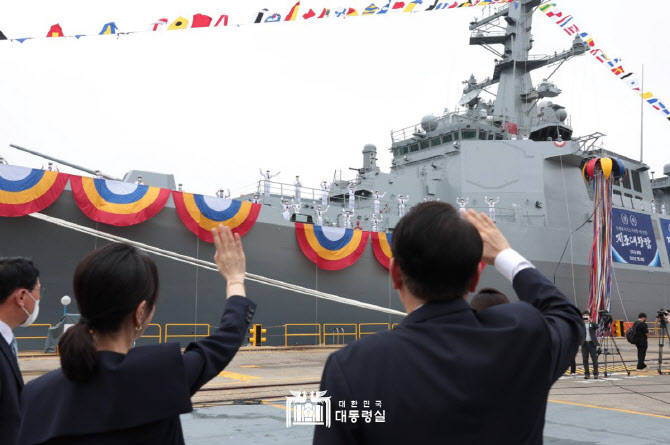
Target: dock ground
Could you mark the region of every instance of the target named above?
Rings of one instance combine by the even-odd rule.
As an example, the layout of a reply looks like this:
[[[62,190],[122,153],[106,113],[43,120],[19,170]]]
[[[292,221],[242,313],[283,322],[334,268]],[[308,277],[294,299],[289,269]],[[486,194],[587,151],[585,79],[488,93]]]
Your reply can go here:
[[[181,417],[187,444],[198,445],[229,443],[288,445],[311,443],[313,427],[297,425],[286,428],[286,396],[291,396],[290,391],[312,391],[318,389],[322,370],[327,357],[337,346],[321,347],[271,348],[242,348],[228,367],[193,397],[194,411]],[[600,355],[600,380],[585,379],[580,353],[577,358],[577,376],[566,375],[557,381],[550,393],[545,426],[545,444],[607,444],[625,441],[626,445],[670,443],[670,347],[666,343],[662,366],[663,376],[658,373],[658,345],[651,339],[646,362],[648,366],[644,371],[636,371],[636,348],[622,340],[616,340],[624,361],[612,350],[615,355],[607,355],[608,365],[604,366],[605,356]],[[58,356],[43,354],[20,353],[20,366],[26,382],[60,366]],[[624,363],[628,368],[630,375],[625,372]]]

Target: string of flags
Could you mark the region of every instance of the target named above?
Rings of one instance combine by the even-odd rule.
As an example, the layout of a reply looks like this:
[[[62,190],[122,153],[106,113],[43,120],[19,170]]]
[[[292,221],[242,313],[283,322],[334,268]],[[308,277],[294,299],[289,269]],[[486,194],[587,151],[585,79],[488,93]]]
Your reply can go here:
[[[65,34],[60,24],[52,25],[45,38],[62,37],[73,37],[78,38],[99,35],[125,35],[148,31],[179,30],[195,28],[238,26],[249,24],[272,23],[284,21],[337,18],[378,15],[390,13],[411,13],[480,6],[511,4],[518,8],[519,4],[518,0],[477,0],[465,1],[435,0],[430,4],[430,0],[425,0],[396,1],[390,0],[380,7],[373,3],[363,9],[348,7],[340,7],[332,9],[326,7],[315,10],[311,8],[302,13],[300,1],[296,3],[287,11],[274,11],[264,8],[259,11],[248,21],[233,23],[228,14],[223,14],[213,17],[203,14],[195,14],[191,18],[179,17],[170,21],[166,18],[161,18],[151,23],[147,29],[143,30],[122,31],[115,22],[106,23],[98,34]],[[30,39],[44,38],[40,36],[31,37],[7,38],[0,30],[0,40],[16,41],[22,43]]]
[[[642,91],[642,87],[640,79],[634,72],[624,69],[621,58],[608,56],[596,43],[596,41],[591,34],[580,29],[572,15],[560,10],[556,2],[549,1],[540,5],[539,10],[542,12],[570,36],[578,35],[583,41],[588,53],[592,56],[606,69],[622,81],[640,96],[657,111],[661,112],[666,119],[670,120],[670,110],[652,92],[646,91]]]

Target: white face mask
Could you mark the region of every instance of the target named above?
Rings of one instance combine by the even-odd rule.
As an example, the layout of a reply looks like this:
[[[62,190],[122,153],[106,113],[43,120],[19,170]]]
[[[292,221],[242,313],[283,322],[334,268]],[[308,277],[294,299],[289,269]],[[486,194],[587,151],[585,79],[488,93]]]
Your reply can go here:
[[[23,311],[27,313],[28,317],[25,322],[18,326],[23,327],[27,327],[32,324],[34,323],[37,318],[39,311],[39,303],[40,301],[35,299],[30,292],[26,291],[27,294],[31,296],[31,297],[35,302],[35,306],[33,311],[32,314],[28,312],[25,308],[26,307],[22,307]]]

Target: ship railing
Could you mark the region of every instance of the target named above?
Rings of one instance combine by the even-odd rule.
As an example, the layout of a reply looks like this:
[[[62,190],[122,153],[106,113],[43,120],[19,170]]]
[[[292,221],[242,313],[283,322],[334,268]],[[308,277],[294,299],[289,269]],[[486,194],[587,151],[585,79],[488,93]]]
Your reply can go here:
[[[44,343],[40,342],[36,342],[35,340],[46,340],[48,335],[48,331],[53,326],[50,324],[31,324],[26,328],[31,335],[20,336],[16,336],[17,344],[19,344],[19,351],[29,351],[35,345],[40,344],[40,348],[34,350],[43,350]],[[43,330],[47,331],[45,335],[37,335],[37,332]],[[31,345],[27,347],[26,345]]]
[[[410,138],[421,139],[426,135],[420,123],[393,131],[391,131],[391,138],[393,143],[409,140]],[[456,119],[467,119],[473,121],[477,121],[478,119],[467,116],[468,110],[460,110],[462,111],[447,112],[441,116],[436,116],[435,120],[439,123],[443,121],[447,121],[447,123],[451,123]]]
[[[316,345],[321,347],[322,329],[322,325],[318,323],[291,323],[284,325],[284,329],[285,347],[289,346],[289,338],[302,337],[308,337],[316,340]],[[289,332],[290,329],[291,331],[297,327],[299,332]],[[304,332],[312,330],[314,332]]]
[[[165,325],[164,334],[164,341],[167,342],[169,338],[191,338],[195,339],[209,336],[211,325],[204,323],[170,323]],[[176,334],[169,333],[169,328],[172,327],[174,333],[174,328],[179,328],[180,333]],[[183,333],[183,328],[186,327],[191,328],[188,333]],[[200,331],[199,328],[203,328],[201,332],[206,330],[206,333],[197,333]]]
[[[141,337],[141,338],[158,339],[158,344],[162,343],[162,326],[159,324],[155,323],[151,323],[147,325],[147,329],[154,327],[158,328],[158,333],[156,334],[146,334],[146,329],[145,332]]]
[[[359,337],[360,338],[365,335],[372,335],[382,331],[388,330],[392,329],[390,323],[359,323],[358,327]],[[368,328],[372,328],[372,330],[368,330]]]
[[[327,343],[327,337],[333,337],[333,344],[346,344],[346,337],[353,337],[353,341],[358,339],[358,325],[354,323],[327,323],[323,325],[323,344],[326,345]],[[348,329],[353,326],[353,332],[345,332],[345,326]],[[330,332],[327,331],[330,329]]]

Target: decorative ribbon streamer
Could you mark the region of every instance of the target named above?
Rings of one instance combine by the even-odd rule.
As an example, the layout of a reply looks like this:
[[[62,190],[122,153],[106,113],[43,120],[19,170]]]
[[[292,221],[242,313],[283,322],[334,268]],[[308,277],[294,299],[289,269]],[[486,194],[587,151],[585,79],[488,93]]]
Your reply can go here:
[[[299,246],[304,254],[321,269],[330,270],[340,270],[352,265],[361,257],[367,244],[370,232],[359,230],[332,227],[314,226],[310,224],[295,223],[296,233]]]
[[[71,183],[74,198],[82,212],[95,221],[116,226],[128,226],[138,224],[152,217],[162,210],[171,194],[169,190],[156,187],[90,177],[72,176]]]
[[[51,171],[40,170],[8,165],[0,164],[0,216],[13,217],[18,217],[41,211],[52,204],[60,195],[66,186],[69,176],[68,174]]]
[[[276,12],[270,13],[266,7],[258,12],[250,22],[240,22],[233,24],[237,26],[256,23],[274,23],[282,21],[290,21],[315,19],[334,18],[366,17],[374,15],[392,13],[411,13],[435,11],[449,9],[506,4],[512,3],[517,8],[520,2],[513,0],[476,0],[461,2],[456,1],[452,2],[436,0],[423,10],[417,10],[418,6],[423,5],[424,0],[413,0],[406,3],[402,1],[388,1],[383,7],[378,7],[373,3],[366,7],[360,15],[354,7],[339,7],[331,13],[331,9],[324,7],[319,15],[312,8],[305,14],[299,14],[300,0],[285,13]],[[193,28],[229,26],[229,15],[223,14],[216,20],[209,16],[202,14],[196,14],[190,19],[179,17],[168,23],[168,19],[162,18],[155,21],[149,25],[148,31],[175,30],[180,30]],[[78,38],[99,35],[126,35],[147,31],[141,30],[121,32],[114,21],[104,25],[100,34],[76,34],[69,36]],[[59,24],[54,24],[49,31],[47,37],[66,37]],[[27,40],[41,37],[10,38],[9,40],[22,43]]]
[[[390,259],[392,258],[391,243],[391,233],[371,232],[372,245],[374,254],[377,259],[386,269],[390,269]]]
[[[213,238],[211,234],[211,229],[223,224],[231,228],[233,232],[243,236],[252,228],[258,217],[262,204],[255,204],[245,201],[240,201],[231,199],[206,196],[181,192],[173,191],[173,197],[178,215],[186,227],[204,241],[213,243]]]
[[[612,267],[612,204],[613,184],[614,180],[625,176],[626,170],[624,163],[620,160],[615,158],[595,158],[590,160],[583,166],[582,171],[584,179],[592,184],[593,188],[594,216],[594,237],[589,259],[589,279],[590,287],[588,309],[594,319],[599,321],[599,311],[603,310],[610,311],[611,307]]]
[[[641,82],[636,74],[624,69],[620,58],[613,57],[611,58],[606,55],[602,49],[598,48],[593,37],[587,32],[582,31],[575,22],[573,16],[558,10],[557,3],[549,1],[542,4],[539,8],[547,17],[551,19],[569,35],[572,36],[576,34],[583,40],[588,52],[604,67],[627,85],[640,96],[657,111],[661,112],[666,119],[670,120],[670,110],[653,93],[641,91]]]

